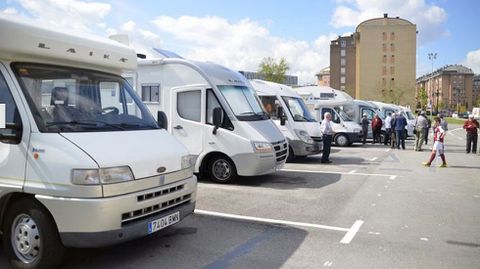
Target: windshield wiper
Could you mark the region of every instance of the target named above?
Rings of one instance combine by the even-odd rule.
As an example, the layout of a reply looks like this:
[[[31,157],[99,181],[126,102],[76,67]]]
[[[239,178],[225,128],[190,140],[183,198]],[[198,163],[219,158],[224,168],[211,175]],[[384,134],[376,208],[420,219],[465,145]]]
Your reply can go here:
[[[94,120],[73,120],[71,121],[62,121],[50,122],[46,123],[46,127],[50,127],[58,125],[79,125],[95,127],[101,127],[106,126],[114,128],[118,130],[126,130],[122,127],[114,124],[111,124],[106,122]],[[98,126],[98,123],[103,124],[103,126]]]

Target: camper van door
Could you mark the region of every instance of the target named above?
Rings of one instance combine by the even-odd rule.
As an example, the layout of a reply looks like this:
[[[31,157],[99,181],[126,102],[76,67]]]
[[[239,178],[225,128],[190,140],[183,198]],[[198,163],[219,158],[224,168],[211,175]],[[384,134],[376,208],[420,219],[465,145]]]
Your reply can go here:
[[[203,131],[203,122],[205,122],[205,88],[197,87],[181,87],[179,88],[173,88],[171,92],[172,96],[172,102],[170,114],[171,124],[170,123],[171,132],[177,139],[185,145],[191,154],[198,155],[203,149],[203,140],[204,136]]]

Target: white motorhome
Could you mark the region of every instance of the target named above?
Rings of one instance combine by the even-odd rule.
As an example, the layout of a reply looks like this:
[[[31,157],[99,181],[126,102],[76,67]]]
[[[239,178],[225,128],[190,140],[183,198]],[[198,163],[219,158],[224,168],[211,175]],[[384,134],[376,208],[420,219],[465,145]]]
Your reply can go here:
[[[313,86],[306,86],[293,89],[300,95],[301,95],[307,105],[313,113],[317,121],[322,122],[324,113],[329,112],[332,114],[332,127],[335,133],[334,138],[335,144],[339,146],[348,146],[353,143],[360,142],[363,136],[361,126],[352,118],[346,113],[353,104],[354,100],[347,94],[329,87]]]
[[[0,17],[0,102],[4,109],[0,110],[0,123],[5,122],[0,130],[0,224],[4,250],[13,268],[55,268],[61,261],[65,247],[99,247],[118,243],[147,235],[178,222],[194,211],[197,181],[193,173],[192,158],[185,147],[158,124],[130,86],[121,76],[124,71],[136,69],[136,55],[133,50],[116,42],[92,37],[79,37],[38,27],[17,19]]]
[[[322,151],[323,146],[320,125],[311,114],[301,97],[291,88],[285,85],[261,80],[250,80],[250,82],[260,98],[265,109],[275,123],[286,138],[289,145],[289,152],[287,160],[291,161],[296,157],[301,157],[318,154]]]
[[[368,101],[371,103],[377,108],[381,118],[385,119],[389,112],[390,113],[397,113],[399,112],[406,118],[407,122],[406,131],[406,135],[407,137],[412,136],[414,136],[413,131],[415,127],[415,118],[413,114],[410,109],[411,108],[405,107],[404,107],[392,104],[375,101]]]
[[[248,81],[239,73],[214,63],[193,61],[175,57],[169,58],[172,53],[167,53],[164,58],[138,60],[138,71],[133,74],[124,74],[126,78],[131,80],[136,89],[151,112],[155,114],[159,111],[165,111],[170,122],[168,130],[187,147],[191,154],[197,157],[195,168],[195,172],[201,175],[208,175],[210,180],[221,183],[227,183],[232,181],[238,176],[252,176],[273,173],[284,166],[288,152],[288,145],[285,138],[263,109],[260,101]]]

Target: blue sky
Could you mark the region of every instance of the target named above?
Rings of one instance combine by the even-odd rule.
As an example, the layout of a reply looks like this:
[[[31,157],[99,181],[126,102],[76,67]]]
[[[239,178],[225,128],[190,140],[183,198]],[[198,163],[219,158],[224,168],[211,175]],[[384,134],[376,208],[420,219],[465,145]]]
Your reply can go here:
[[[274,1],[270,0],[259,1],[167,0],[148,1],[56,0],[8,0],[0,2],[0,12],[16,16],[28,17],[43,23],[82,32],[88,32],[104,36],[116,33],[128,34],[134,47],[138,50],[144,52],[153,46],[171,50],[190,58],[214,61],[234,69],[255,70],[263,57],[271,56],[276,58],[285,57],[291,66],[290,73],[299,75],[301,82],[314,82],[314,73],[329,64],[329,42],[337,36],[353,32],[357,24],[366,19],[382,16],[384,12],[407,19],[416,24],[419,32],[417,42],[417,75],[421,75],[431,70],[431,64],[427,56],[427,52],[438,52],[438,57],[433,66],[438,67],[447,64],[464,64],[480,74],[480,49],[479,20],[480,1],[455,0],[411,0],[407,1],[391,0],[378,1],[374,0]]]

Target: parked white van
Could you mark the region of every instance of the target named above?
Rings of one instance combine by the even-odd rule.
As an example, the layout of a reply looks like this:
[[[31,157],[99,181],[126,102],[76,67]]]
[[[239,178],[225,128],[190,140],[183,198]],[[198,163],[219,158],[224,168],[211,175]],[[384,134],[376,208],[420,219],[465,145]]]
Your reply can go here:
[[[187,147],[190,153],[197,157],[195,168],[195,173],[208,176],[210,180],[221,183],[228,183],[234,180],[237,176],[253,176],[273,173],[284,166],[288,152],[288,145],[285,138],[263,109],[260,101],[248,81],[239,73],[214,63],[188,60],[176,57],[170,59],[171,53],[165,53],[163,58],[138,60],[138,72],[124,75],[127,79],[131,80],[136,89],[151,112],[155,114],[159,111],[166,111],[170,122],[168,130]]]
[[[294,90],[301,95],[308,107],[313,110],[313,114],[317,121],[322,122],[324,113],[329,112],[332,116],[332,127],[335,133],[333,140],[337,146],[350,146],[352,143],[361,142],[363,136],[361,126],[352,118],[347,113],[349,108],[354,105],[354,100],[347,94],[329,87],[311,86],[295,88]]]
[[[250,82],[260,98],[264,107],[267,112],[286,138],[289,145],[289,151],[287,161],[292,161],[296,157],[303,157],[320,153],[323,147],[320,125],[310,113],[303,100],[292,88],[285,85],[267,81],[259,80],[250,80]]]
[[[192,158],[185,147],[157,123],[129,85],[121,76],[124,71],[136,69],[136,55],[134,51],[113,41],[90,37],[80,37],[41,28],[19,20],[0,17],[0,102],[4,108],[0,113],[0,122],[6,122],[0,131],[0,221],[4,250],[13,268],[54,268],[60,264],[65,247],[96,247],[110,245],[145,236],[182,220],[194,210],[197,182],[192,170]],[[160,123],[165,127],[165,120]]]

